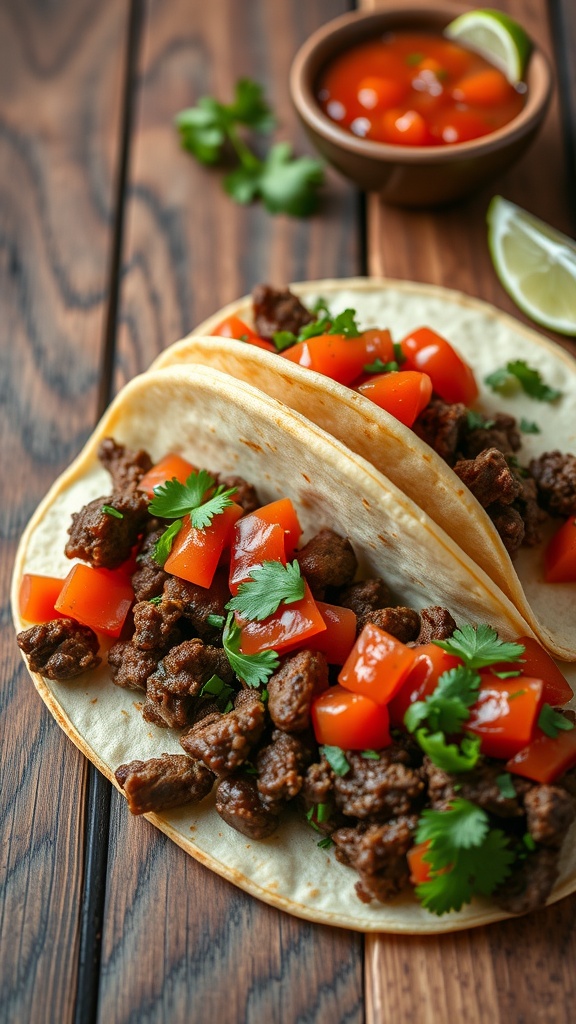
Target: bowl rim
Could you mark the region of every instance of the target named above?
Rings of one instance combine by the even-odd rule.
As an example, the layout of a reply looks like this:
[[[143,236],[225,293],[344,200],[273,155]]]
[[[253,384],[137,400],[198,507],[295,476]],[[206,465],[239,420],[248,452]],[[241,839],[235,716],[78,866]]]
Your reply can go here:
[[[376,161],[438,164],[449,163],[468,157],[477,157],[500,149],[524,137],[545,114],[552,95],[553,83],[552,69],[548,59],[535,40],[526,78],[536,78],[537,86],[528,87],[526,104],[513,119],[494,131],[477,139],[437,146],[407,146],[373,141],[356,136],[330,119],[320,108],[313,89],[313,84],[320,68],[339,52],[346,50],[346,44],[338,45],[344,40],[349,27],[365,23],[368,36],[370,25],[377,26],[383,19],[388,23],[392,15],[397,15],[400,25],[405,15],[446,17],[447,24],[455,17],[472,9],[466,6],[432,0],[417,0],[405,4],[400,8],[396,1],[379,4],[377,10],[349,12],[320,26],[297,51],[290,70],[290,92],[297,111],[308,126],[333,145],[342,148],[355,155]],[[314,67],[317,51],[320,46],[326,46],[328,51],[318,67]],[[335,45],[329,53],[332,39]]]

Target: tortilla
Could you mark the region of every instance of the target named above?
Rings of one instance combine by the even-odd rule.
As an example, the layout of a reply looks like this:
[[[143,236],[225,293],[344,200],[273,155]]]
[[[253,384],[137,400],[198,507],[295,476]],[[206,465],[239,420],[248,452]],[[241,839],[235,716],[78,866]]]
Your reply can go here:
[[[138,377],[121,392],[72,466],[58,479],[30,521],[19,546],[12,584],[12,607],[17,631],[25,627],[18,610],[19,585],[25,571],[63,577],[71,566],[63,551],[71,513],[109,489],[109,477],[96,458],[100,439],[108,435],[131,448],[145,447],[156,460],[169,451],[179,452],[195,464],[228,473],[239,473],[256,484],[263,503],[288,495],[296,505],[306,536],[315,533],[321,523],[350,536],[364,574],[382,574],[405,602],[419,608],[436,602],[450,607],[459,623],[488,621],[506,638],[524,634],[529,628],[510,601],[495,590],[487,575],[456,547],[433,520],[372,466],[305,418],[257,390],[214,369],[198,366],[178,366]],[[200,803],[167,813],[145,815],[180,846],[207,867],[264,901],[305,919],[359,930],[414,933],[443,932],[479,925],[509,916],[489,903],[479,901],[459,912],[436,919],[408,895],[387,905],[362,903],[354,893],[355,872],[339,864],[331,853],[317,848],[317,835],[300,817],[288,817],[275,835],[262,842],[249,841],[221,821],[210,796]],[[32,675],[39,693],[64,731],[114,785],[114,770],[122,763],[181,751],[176,731],[158,728],[142,720],[136,693],[113,686],[105,659],[99,668],[65,684]],[[564,859],[561,877],[551,899],[557,900],[576,889],[576,858]]]
[[[513,563],[490,518],[450,467],[409,429],[365,397],[321,375],[242,342],[205,338],[223,318],[233,313],[251,323],[251,301],[248,296],[219,311],[187,337],[161,354],[152,367],[192,361],[217,367],[253,384],[310,418],[378,468],[441,526],[457,545],[487,573],[516,606],[540,640],[557,658],[576,661],[576,584],[548,584],[543,580],[542,548],[521,549]],[[576,453],[576,361],[561,348],[493,307],[453,291],[415,283],[369,279],[355,279],[294,284],[293,289],[308,306],[322,295],[336,314],[349,306],[357,310],[360,327],[389,327],[395,340],[424,324],[443,333],[473,368],[481,393],[475,408],[489,416],[498,410],[538,422],[541,433],[523,435],[522,462],[556,448]],[[537,402],[522,393],[506,399],[490,390],[483,382],[486,375],[512,359],[520,358],[541,371],[546,383],[562,391],[562,397],[552,404]],[[557,522],[550,522],[547,537],[557,528]]]

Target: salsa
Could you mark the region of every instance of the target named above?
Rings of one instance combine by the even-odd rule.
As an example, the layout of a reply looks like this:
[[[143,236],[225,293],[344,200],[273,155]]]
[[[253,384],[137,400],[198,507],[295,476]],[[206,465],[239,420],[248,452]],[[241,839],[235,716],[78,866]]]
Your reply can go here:
[[[379,39],[355,46],[336,57],[323,72],[318,83],[317,97],[323,110],[331,120],[356,135],[376,142],[413,146],[439,146],[468,141],[491,133],[515,118],[524,106],[526,87],[522,82],[515,85],[508,81],[505,74],[479,54],[440,36],[421,32],[388,33]]]

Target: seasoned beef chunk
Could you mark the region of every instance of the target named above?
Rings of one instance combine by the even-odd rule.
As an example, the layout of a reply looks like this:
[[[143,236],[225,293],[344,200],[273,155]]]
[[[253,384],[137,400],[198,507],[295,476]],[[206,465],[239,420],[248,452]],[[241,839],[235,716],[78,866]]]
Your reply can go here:
[[[231,682],[234,675],[224,651],[206,644],[197,637],[173,647],[160,662],[152,678],[156,686],[175,696],[196,696],[204,685],[213,675],[217,675],[225,682]]]
[[[80,624],[71,618],[60,618],[36,625],[18,634],[17,641],[19,647],[27,657],[30,670],[53,680],[68,680],[100,664],[101,659],[97,654],[99,645],[97,637],[93,630]]]
[[[265,839],[275,831],[279,823],[278,816],[262,804],[255,782],[250,778],[239,775],[225,777],[219,782],[216,793],[216,810],[226,823],[249,838],[257,840]]]
[[[505,505],[510,504],[520,493],[521,487],[518,479],[509,466],[504,455],[497,448],[488,448],[473,459],[469,460],[460,460],[454,464],[454,471],[484,508],[497,501]]]
[[[420,631],[416,640],[417,645],[427,644],[435,640],[442,640],[449,639],[457,628],[456,623],[449,611],[441,606],[431,606],[420,610]]]
[[[328,803],[332,792],[335,776],[334,771],[323,756],[321,761],[312,764],[307,770],[304,781],[303,794],[307,810],[312,805]]]
[[[511,874],[493,894],[493,898],[497,905],[508,913],[521,914],[532,911],[544,906],[559,875],[558,862],[559,853],[557,849],[543,847],[528,855],[524,861],[517,861]]]
[[[554,516],[568,517],[576,513],[576,456],[569,454],[562,454],[558,449],[544,454],[530,462],[529,468],[532,476],[536,482],[538,492],[539,504]]]
[[[133,610],[134,622],[134,633],[132,639],[134,645],[144,651],[159,650],[164,650],[176,643],[180,637],[176,624],[181,616],[172,608],[167,609],[162,603],[158,605],[152,604],[147,601],[141,601],[135,605]]]
[[[462,404],[448,404],[439,399],[433,399],[414,422],[413,428],[416,434],[436,451],[439,456],[451,466],[454,462],[460,447],[461,437],[466,427],[467,417],[466,407]]]
[[[232,496],[232,499],[243,508],[246,514],[253,512],[262,505],[261,504],[256,489],[252,484],[246,481],[243,477],[236,475],[223,475],[213,474],[216,478],[219,485],[222,485],[226,489],[235,488],[235,492]]]
[[[351,768],[344,776],[335,775],[333,789],[336,807],[346,816],[383,821],[410,813],[420,802],[425,789],[421,771],[410,766],[410,755],[401,747],[393,745],[379,752],[379,760],[366,758],[358,751],[346,751],[346,758]]]
[[[354,583],[340,591],[338,598],[338,604],[354,611],[359,619],[366,617],[371,611],[392,606],[392,596],[389,588],[382,578],[373,578]]]
[[[162,601],[159,607],[163,615],[168,617],[172,615],[181,616],[189,622],[194,632],[204,640],[211,643],[221,640],[222,627],[210,625],[207,618],[212,615],[220,616],[223,620],[226,616],[225,606],[230,596],[228,585],[228,570],[217,570],[210,588],[205,588],[170,575],[165,582]]]
[[[461,457],[468,459],[473,459],[483,451],[489,448],[496,448],[504,454],[510,454],[518,451],[522,445],[521,436],[516,425],[516,421],[514,417],[504,413],[497,413],[490,417],[490,426],[471,429],[466,426],[461,436],[460,441]]]
[[[147,679],[156,670],[162,651],[142,651],[129,641],[119,641],[110,648],[108,655],[108,661],[113,681],[118,686],[129,689],[146,691]]]
[[[257,756],[256,765],[258,773],[257,786],[261,801],[265,807],[275,811],[281,802],[294,798],[301,790],[306,766],[310,763],[311,755],[309,747],[298,738],[276,729],[272,734],[272,742],[260,750]]]
[[[385,902],[399,893],[409,882],[409,871],[406,856],[413,843],[413,834],[418,818],[411,816],[392,820],[385,824],[373,824],[366,827],[361,825],[357,828],[341,828],[331,834],[336,847],[336,856],[339,861],[356,869],[361,877],[355,887],[359,898],[364,902],[369,902],[372,898]]]
[[[184,755],[176,754],[165,754],[145,761],[135,760],[120,766],[115,772],[115,777],[126,795],[130,811],[135,814],[164,810],[203,799],[211,790],[214,780],[214,775],[201,764]]]
[[[151,520],[154,529],[149,529],[143,540],[138,559],[138,568],[132,575],[131,580],[137,602],[150,600],[161,595],[165,581],[169,578],[167,574],[151,556],[156,543],[165,531],[163,526],[159,527],[156,520]]]
[[[116,443],[112,438],[106,438],[99,444],[98,457],[101,463],[111,475],[114,493],[134,491],[147,472],[152,468],[152,460],[145,450],[131,451],[121,444]]]
[[[265,721],[265,709],[257,691],[248,692],[237,702],[234,710],[224,715],[218,720],[205,724],[203,720],[194,725],[181,738],[181,744],[186,752],[202,761],[217,774],[233,772],[248,759],[251,749],[258,741],[263,733]]]
[[[147,506],[138,492],[125,494],[111,495],[94,499],[78,512],[72,514],[72,523],[68,530],[69,539],[65,547],[65,553],[68,558],[79,558],[94,566],[112,569],[116,568],[128,559],[146,522]],[[102,510],[106,506],[110,506],[120,514],[121,518]]]
[[[289,331],[297,335],[303,326],[314,320],[314,316],[307,310],[296,296],[287,289],[277,289],[265,284],[259,284],[254,287],[252,294],[255,328],[258,334],[264,338],[271,339],[277,331]]]
[[[314,596],[322,601],[327,587],[342,587],[351,584],[357,569],[357,560],[350,542],[330,529],[324,528],[296,553],[297,560]]]
[[[176,696],[170,693],[157,683],[154,674],[147,679],[146,700],[142,710],[142,714],[145,720],[163,728],[184,728],[190,725],[193,713],[193,699],[189,696]]]
[[[486,510],[492,521],[509,555],[513,556],[523,542],[525,531],[524,521],[519,511],[511,506],[495,503]]]
[[[325,656],[319,652],[304,650],[285,657],[278,671],[272,675],[268,681],[268,708],[270,716],[277,727],[287,732],[302,732],[310,726],[310,709],[312,701],[328,686],[328,666]]]
[[[524,534],[522,542],[524,546],[533,547],[541,542],[541,525],[547,518],[546,512],[541,509],[538,503],[536,483],[530,476],[520,477],[520,492],[513,505],[520,513],[524,526]]]
[[[533,783],[519,777],[510,775],[510,779],[515,791],[515,796],[503,796],[496,780],[504,771],[502,763],[480,760],[474,769],[468,772],[455,774],[446,772],[434,764],[429,758],[424,757],[424,771],[428,781],[428,793],[431,806],[437,810],[446,810],[457,796],[475,804],[491,814],[504,818],[521,817],[524,813],[523,800]]]
[[[543,846],[559,848],[562,844],[568,829],[576,816],[576,800],[564,789],[559,786],[542,784],[531,787],[525,795],[524,802],[527,818],[527,825],[528,831],[534,840]]]
[[[413,609],[407,607],[397,606],[377,609],[369,612],[358,620],[357,629],[359,634],[367,623],[372,623],[405,644],[415,640],[420,630],[420,615]]]

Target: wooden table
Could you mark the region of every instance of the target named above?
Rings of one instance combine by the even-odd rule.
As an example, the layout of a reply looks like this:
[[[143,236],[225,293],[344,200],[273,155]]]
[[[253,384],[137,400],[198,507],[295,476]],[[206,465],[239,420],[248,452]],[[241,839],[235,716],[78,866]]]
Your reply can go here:
[[[260,207],[238,208],[221,191],[218,173],[202,169],[179,149],[172,115],[206,92],[228,97],[237,78],[247,74],[264,83],[280,120],[277,135],[307,149],[287,96],[288,68],[298,45],[319,25],[353,6],[345,0],[99,0],[62,0],[58,3],[6,0],[0,6],[0,274],[3,488],[2,611],[2,849],[0,1019],[21,1024],[152,1022],[376,1022],[435,1024],[464,1019],[469,1024],[563,1024],[576,1019],[574,897],[531,917],[439,939],[363,936],[303,923],[252,899],[198,865],[145,821],[129,817],[125,803],[76,751],[36,697],[14,642],[7,596],[16,542],[30,514],[50,483],[77,453],[113,393],[161,350],[222,304],[248,291],[254,283],[371,273],[449,285],[491,301],[521,318],[494,276],[487,254],[484,217],[491,189],[460,206],[436,213],[394,210],[362,196],[330,172],[322,213],[306,222],[269,216]],[[561,89],[541,137],[527,158],[497,184],[497,190],[567,232],[575,232],[576,11],[569,0],[490,0],[523,20],[554,60]]]

